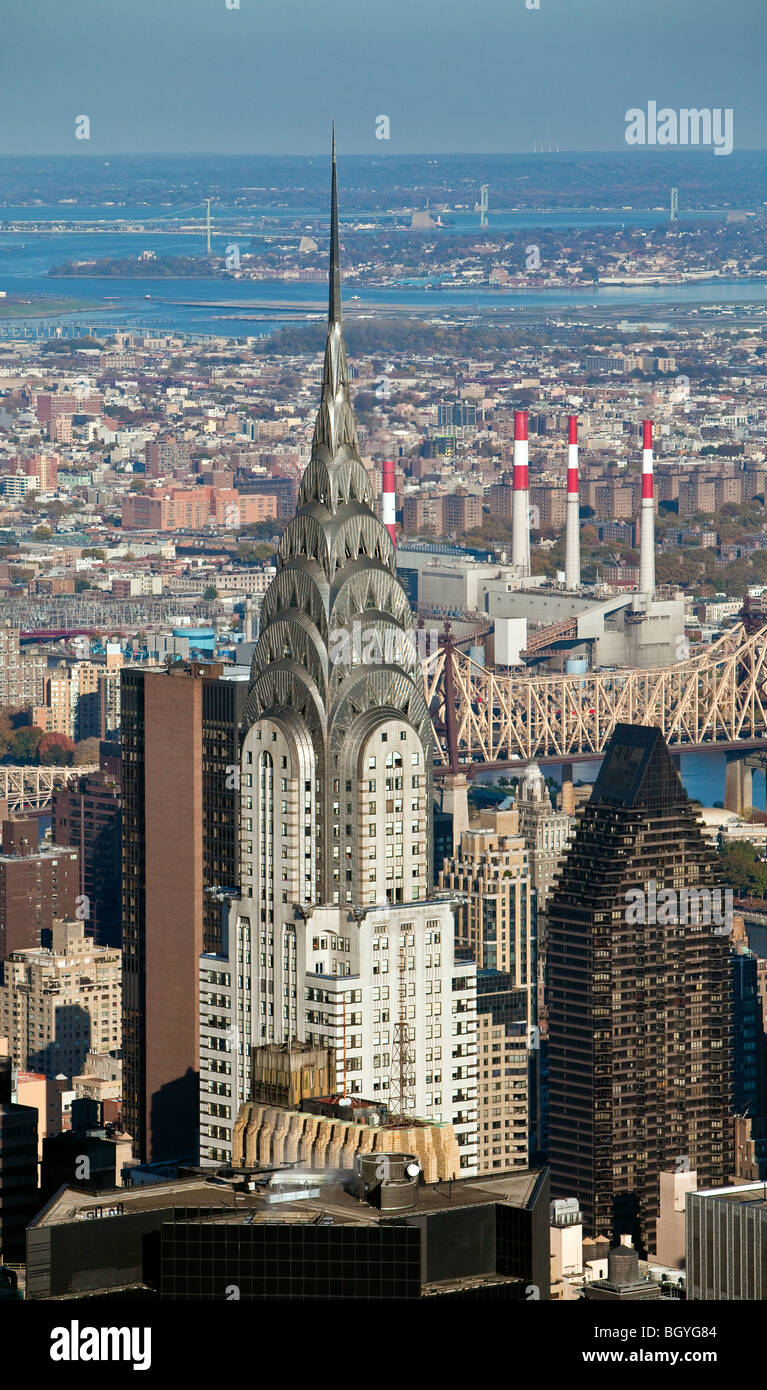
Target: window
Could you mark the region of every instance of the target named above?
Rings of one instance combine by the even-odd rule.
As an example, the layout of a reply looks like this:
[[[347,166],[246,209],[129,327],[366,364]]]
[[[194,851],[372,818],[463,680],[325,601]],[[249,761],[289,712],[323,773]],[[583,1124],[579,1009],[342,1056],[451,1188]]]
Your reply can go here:
[[[370,756],[368,763],[368,768],[372,770],[376,768],[376,760],[375,756]]]

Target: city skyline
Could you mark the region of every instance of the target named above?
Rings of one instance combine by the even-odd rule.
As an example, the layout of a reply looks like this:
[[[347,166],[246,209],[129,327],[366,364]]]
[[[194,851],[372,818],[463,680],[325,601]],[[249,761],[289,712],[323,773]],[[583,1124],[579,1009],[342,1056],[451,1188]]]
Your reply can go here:
[[[223,1303],[321,1301],[322,1309],[503,1301],[548,1368],[551,1327],[567,1371],[584,1362],[728,1362],[716,1303],[767,1298],[767,789],[767,151],[764,0],[653,0],[622,12],[613,0],[515,0],[322,7],[300,0],[263,10],[252,0],[139,0],[130,8],[41,0],[3,22],[7,77],[0,94],[0,1301],[35,1304],[43,1335],[23,1344],[30,1361],[90,1360],[179,1369],[179,1327],[157,1303],[192,1303],[204,1360],[238,1335]],[[537,1302],[579,1304],[575,1319],[534,1312]]]

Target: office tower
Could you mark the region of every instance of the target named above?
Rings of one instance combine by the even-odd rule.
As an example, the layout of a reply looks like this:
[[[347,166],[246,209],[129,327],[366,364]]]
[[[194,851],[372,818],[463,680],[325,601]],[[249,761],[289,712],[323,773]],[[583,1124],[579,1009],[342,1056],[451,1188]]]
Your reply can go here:
[[[300,486],[297,513],[281,536],[275,577],[264,597],[244,721],[241,768],[242,818],[240,896],[232,901],[226,950],[201,962],[202,1147],[214,1162],[229,1148],[238,1104],[248,1100],[250,1047],[298,1039],[335,1050],[337,1091],[386,1103],[393,1112],[455,1124],[463,1171],[472,1172],[476,1159],[476,1029],[474,966],[454,961],[453,920],[448,902],[428,900],[432,879],[432,733],[408,599],[397,579],[394,546],[385,525],[374,513],[372,488],[359,454],[341,317],[336,170],[333,156],[328,334],[320,404],[309,461]]]
[[[2,821],[2,852],[0,856],[0,964],[14,951],[38,947],[43,943],[42,933],[51,929],[54,919],[62,917],[73,918],[77,916],[80,872],[78,851],[57,848],[39,848],[39,821],[30,818]]]
[[[548,1023],[546,995],[547,924],[546,903],[564,858],[575,820],[566,810],[557,810],[552,805],[549,791],[542,773],[534,762],[526,768],[518,786],[516,804],[520,835],[525,842],[531,882],[536,894],[538,955],[537,986],[537,1016],[538,1032],[534,1038],[539,1092],[538,1125],[533,1158],[548,1151]]]
[[[61,1073],[70,1078],[80,1071],[90,1050],[101,1054],[119,1050],[121,1043],[121,960],[119,950],[98,947],[86,933],[83,921],[56,920],[51,927],[52,949],[36,948],[11,952],[4,962],[4,981],[0,988],[0,1033],[7,1035],[15,1069],[36,1072],[52,1079]]]
[[[684,1167],[698,1172],[701,1184],[724,1183],[733,1165],[730,938],[705,910],[705,892],[715,884],[713,858],[658,728],[617,725],[590,800],[581,813],[565,865],[548,901],[548,994],[550,1077],[549,1148],[554,1196],[578,1197],[587,1234],[632,1235],[638,1248],[654,1251],[660,1173]]]
[[[516,810],[499,811],[487,810],[480,813],[479,824],[463,832],[456,853],[447,860],[438,884],[455,895],[455,943],[459,957],[472,959],[477,964],[478,1060],[477,1115],[480,1161],[487,1172],[498,1166],[510,1167],[527,1162],[530,1150],[539,1152],[539,1077],[537,961],[537,911],[525,843],[519,836]]]
[[[194,1156],[197,1148],[198,1104],[198,959],[201,951],[221,949],[221,908],[213,889],[234,887],[238,881],[239,804],[237,790],[240,724],[247,684],[223,678],[221,666],[178,662],[167,671],[124,670],[122,675],[123,855],[123,990],[124,1120],[141,1161]]]
[[[258,1183],[255,1191],[233,1192],[231,1184],[192,1178],[122,1188],[114,1194],[90,1193],[79,1184],[67,1187],[33,1220],[27,1235],[27,1299],[40,1300],[104,1293],[120,1298],[131,1287],[153,1291],[162,1298],[230,1298],[234,1282],[242,1299],[428,1297],[531,1301],[537,1289],[541,1300],[549,1299],[549,1185],[546,1171],[511,1174],[500,1188],[497,1177],[457,1181],[450,1186],[424,1182],[407,1150],[391,1156],[391,1168],[377,1171],[379,1155],[365,1155],[355,1171],[329,1177],[307,1190],[306,1185]]]
[[[86,924],[97,945],[119,947],[121,943],[121,801],[119,777],[105,770],[83,775],[77,783],[54,789],[52,801],[52,837],[55,844],[75,848],[79,851],[80,877],[79,890]]]
[[[733,1008],[732,1025],[733,1047],[733,1110],[736,1115],[749,1117],[752,1121],[752,1137],[762,1139],[767,1109],[765,1102],[765,1039],[762,1023],[762,1012],[758,989],[758,957],[750,950],[744,933],[743,938],[732,941],[732,955],[731,959]]]
[[[335,1053],[333,1093],[383,1103],[392,1114],[452,1125],[459,1143],[461,1175],[476,1172],[477,1146],[476,967],[472,961],[455,959],[453,915],[446,900],[345,910],[334,905],[299,908],[294,919],[270,931],[250,899],[234,899],[230,907],[228,940],[221,952],[200,958],[200,1160],[217,1164],[231,1160],[233,1135],[240,1107],[252,1098],[251,1054],[254,1047],[297,1040]]]
[[[767,1297],[767,1277],[764,1254],[767,1244],[767,1204],[765,1184],[760,1181],[724,1187],[717,1185],[710,1189],[688,1193],[687,1199],[685,1267],[688,1299],[698,1301],[764,1301]]]
[[[462,833],[457,851],[447,862],[439,880],[440,887],[452,890],[458,899],[455,911],[456,945],[461,951],[470,953],[480,969],[510,971],[515,989],[522,991],[527,999],[526,1020],[529,1025],[535,1024],[536,942],[536,904],[530,876],[526,844],[519,835],[516,810],[505,811],[486,810],[480,813],[479,823]]]
[[[531,763],[526,767],[518,788],[516,801],[519,835],[525,842],[531,881],[536,893],[538,913],[542,912],[551,889],[563,860],[575,819],[565,811],[558,811],[553,807],[546,782],[537,764]]]
[[[0,1264],[8,1262],[23,1262],[25,1258],[25,1230],[38,1208],[38,1168],[37,1111],[31,1107],[13,1103],[11,1099],[12,1075],[12,1062],[9,1056],[0,1053]]]
[[[530,1149],[529,1136],[535,1105],[535,1075],[531,1065],[530,1032],[527,1021],[527,993],[514,987],[513,977],[509,973],[493,969],[478,969],[477,974],[477,1093],[478,1171],[480,1175],[528,1166]]]

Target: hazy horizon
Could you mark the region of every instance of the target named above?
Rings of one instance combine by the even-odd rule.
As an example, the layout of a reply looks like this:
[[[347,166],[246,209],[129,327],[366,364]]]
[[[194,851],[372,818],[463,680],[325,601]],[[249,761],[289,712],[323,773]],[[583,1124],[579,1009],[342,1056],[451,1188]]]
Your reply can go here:
[[[386,5],[339,0],[330,8],[309,0],[286,0],[266,10],[254,1],[196,0],[132,0],[130,7],[104,7],[103,0],[42,0],[4,15],[0,94],[0,154],[50,157],[80,151],[100,156],[263,154],[316,157],[327,151],[331,119],[337,120],[340,150],[347,155],[530,153],[535,141],[559,140],[563,153],[610,153],[625,149],[625,112],[653,101],[670,108],[733,109],[736,150],[767,149],[767,110],[763,101],[767,21],[765,0],[742,0],[725,7],[717,0],[649,0],[637,7],[616,6],[613,0],[585,0],[574,6],[555,0],[486,0],[472,8],[463,0],[388,0]],[[75,139],[75,120],[84,114],[90,121],[90,140]],[[390,123],[390,139],[376,139],[376,120],[385,115]]]

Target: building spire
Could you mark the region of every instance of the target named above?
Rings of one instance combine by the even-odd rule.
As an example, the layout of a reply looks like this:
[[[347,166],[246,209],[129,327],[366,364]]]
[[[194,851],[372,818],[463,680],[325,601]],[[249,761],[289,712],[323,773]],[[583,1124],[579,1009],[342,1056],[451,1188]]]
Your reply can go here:
[[[332,170],[329,284],[329,324],[341,324],[342,314],[341,308],[340,261],[338,219],[335,130],[333,121],[332,130]]]
[[[322,397],[313,439],[313,448],[324,444],[329,450],[331,459],[335,459],[341,446],[347,446],[358,452],[356,431],[349,393],[349,378],[343,334],[341,302],[335,133],[333,124],[329,286],[329,320],[322,381]]]

